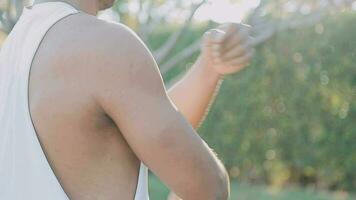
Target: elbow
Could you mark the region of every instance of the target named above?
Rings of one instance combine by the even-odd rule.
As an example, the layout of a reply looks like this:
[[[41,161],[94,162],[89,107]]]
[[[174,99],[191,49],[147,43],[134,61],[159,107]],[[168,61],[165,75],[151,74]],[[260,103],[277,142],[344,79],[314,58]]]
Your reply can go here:
[[[212,173],[210,178],[211,178],[209,182],[210,182],[209,187],[204,190],[209,192],[205,193],[207,194],[209,200],[228,200],[230,195],[230,187],[229,176],[224,166],[220,163],[219,162],[218,169],[219,170],[215,170],[215,173]]]
[[[229,199],[230,191],[230,186],[229,177],[227,173],[225,171],[224,173],[220,175],[218,179],[216,184],[216,188],[212,199],[217,200],[227,200]]]
[[[227,200],[229,199],[230,191],[230,185],[229,178],[228,174],[224,171],[223,171],[218,174],[216,174],[214,178],[210,182],[209,187],[205,188],[206,195],[207,195],[205,199],[214,200]]]
[[[185,189],[187,189],[185,193],[181,193],[180,195],[183,200],[227,200],[229,199],[230,191],[230,185],[229,178],[228,174],[224,171],[219,172],[221,173],[210,174],[210,176],[207,176],[204,182],[195,182],[194,186],[190,185],[191,186]]]

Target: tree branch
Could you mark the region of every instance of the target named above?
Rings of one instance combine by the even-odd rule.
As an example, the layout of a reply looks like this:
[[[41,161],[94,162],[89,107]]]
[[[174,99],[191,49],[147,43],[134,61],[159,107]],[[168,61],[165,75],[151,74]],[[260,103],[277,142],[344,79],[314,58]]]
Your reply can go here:
[[[166,74],[166,73],[180,62],[185,62],[183,61],[191,57],[192,55],[200,50],[201,42],[201,40],[197,40],[192,44],[176,55],[171,58],[166,62],[163,65],[162,64],[160,69],[162,74]]]
[[[172,51],[174,47],[181,38],[187,31],[197,10],[206,2],[206,0],[202,0],[201,2],[197,4],[192,6],[191,12],[189,16],[186,20],[183,26],[179,31],[172,34],[171,36],[163,46],[153,53],[158,63],[161,63],[166,57]]]

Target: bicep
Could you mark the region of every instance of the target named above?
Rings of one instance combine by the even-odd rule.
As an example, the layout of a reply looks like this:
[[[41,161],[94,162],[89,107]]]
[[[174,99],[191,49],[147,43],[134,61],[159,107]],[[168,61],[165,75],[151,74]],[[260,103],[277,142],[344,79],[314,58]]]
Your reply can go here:
[[[116,61],[116,66],[107,65],[100,81],[100,87],[97,91],[96,98],[105,111],[114,121],[120,129],[124,137],[137,156],[142,161],[159,177],[170,187],[182,195],[190,193],[186,190],[193,190],[202,185],[210,182],[214,182],[212,174],[219,171],[216,159],[208,147],[198,135],[184,117],[177,111],[167,95],[162,79],[157,66],[151,54],[141,41],[134,41],[123,54],[127,55],[120,54],[122,59]]]

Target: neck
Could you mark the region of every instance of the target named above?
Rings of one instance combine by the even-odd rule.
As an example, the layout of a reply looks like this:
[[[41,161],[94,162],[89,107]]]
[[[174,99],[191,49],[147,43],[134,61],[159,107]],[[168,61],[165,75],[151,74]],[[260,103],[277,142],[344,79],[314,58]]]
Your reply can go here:
[[[63,2],[67,3],[71,5],[77,9],[86,13],[93,15],[97,15],[97,14],[100,9],[98,4],[96,0],[35,0],[34,3],[35,4],[49,2],[54,2],[58,1],[59,2]]]

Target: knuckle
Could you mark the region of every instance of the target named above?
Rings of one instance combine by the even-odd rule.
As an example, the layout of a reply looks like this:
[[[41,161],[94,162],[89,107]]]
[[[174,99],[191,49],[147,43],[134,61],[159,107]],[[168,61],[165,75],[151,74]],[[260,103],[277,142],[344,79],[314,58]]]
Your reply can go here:
[[[252,26],[247,24],[242,24],[243,29],[245,29],[247,33],[250,33],[252,30]]]
[[[203,40],[206,40],[210,37],[211,31],[206,31],[203,35]]]
[[[244,45],[243,45],[239,47],[238,53],[242,54],[243,55],[247,54],[248,52],[248,48]]]
[[[251,50],[251,46],[249,42],[245,42],[243,46],[243,47],[245,51],[250,51]],[[246,52],[246,53],[247,53],[248,52]]]

